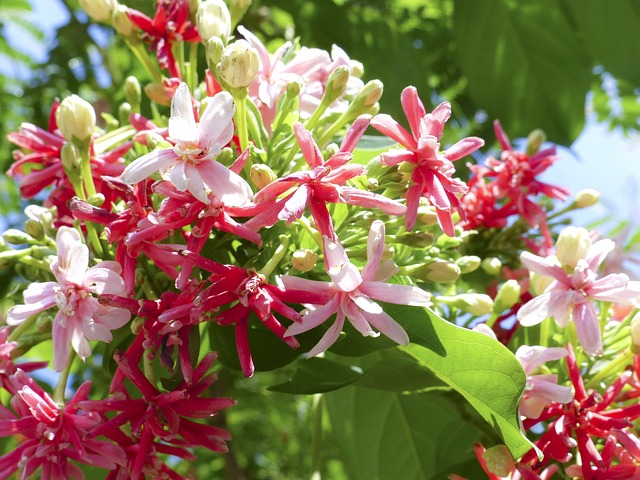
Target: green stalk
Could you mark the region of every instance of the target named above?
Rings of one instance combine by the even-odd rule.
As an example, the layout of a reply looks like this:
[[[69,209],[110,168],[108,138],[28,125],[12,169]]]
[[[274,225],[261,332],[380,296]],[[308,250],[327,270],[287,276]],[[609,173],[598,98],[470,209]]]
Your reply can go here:
[[[7,342],[18,341],[19,337],[36,321],[37,315],[33,315],[27,319],[22,323],[14,328],[7,339]]]
[[[73,348],[70,352],[67,365],[64,370],[61,374],[53,394],[53,399],[55,403],[60,404],[64,404],[64,395],[68,379],[72,366],[74,359],[75,361],[76,354]]]
[[[198,43],[192,42],[189,46],[189,54],[190,74],[189,78],[190,88],[192,92],[196,89],[198,82],[197,70],[198,56]]]
[[[596,387],[600,381],[609,376],[619,374],[618,370],[623,369],[630,363],[633,358],[633,354],[629,348],[622,354],[616,357],[607,365],[600,370],[587,382],[585,386],[587,389]]]
[[[247,121],[246,114],[247,116],[246,101],[246,95],[241,96],[235,96],[236,112],[235,119],[238,136],[240,144],[240,148],[243,152],[247,148],[248,144],[248,136]],[[250,168],[249,162],[244,166]]]
[[[264,267],[256,273],[269,277],[278,264],[282,259],[288,248],[289,244],[289,238],[285,235],[279,235],[280,244],[273,255]]]
[[[138,42],[133,42],[125,40],[126,44],[127,44],[134,55],[140,62],[143,66],[144,65],[149,72],[157,83],[162,83],[162,75],[159,69],[156,64],[151,61],[146,51],[143,47],[143,44]]]
[[[311,480],[321,480],[322,462],[322,458],[323,422],[323,394],[316,394],[313,396],[312,403],[313,435],[311,444],[312,456],[312,471]]]

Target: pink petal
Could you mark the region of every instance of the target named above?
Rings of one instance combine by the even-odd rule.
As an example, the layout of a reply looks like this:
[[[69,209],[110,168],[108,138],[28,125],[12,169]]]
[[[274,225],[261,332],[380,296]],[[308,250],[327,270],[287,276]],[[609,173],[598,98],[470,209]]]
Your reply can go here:
[[[108,307],[106,312],[95,315],[94,318],[95,322],[103,325],[110,330],[114,330],[126,325],[131,318],[131,312],[122,308],[112,307]],[[99,338],[99,340],[108,341]]]
[[[280,279],[287,290],[317,291],[321,294],[334,294],[336,292],[331,283],[318,281],[287,275],[281,275]]]
[[[585,259],[588,263],[591,270],[596,271],[601,264],[609,253],[614,250],[615,246],[615,241],[608,239],[602,239],[592,244],[592,245]]]
[[[500,122],[496,119],[494,122],[494,131],[503,151],[506,150],[513,150],[509,139],[502,128]]]
[[[543,398],[550,402],[567,403],[573,401],[573,395],[571,387],[567,386],[562,386],[557,384],[557,375],[549,374],[543,375],[534,375],[528,378],[527,383],[533,387],[528,394],[532,396],[535,395]]]
[[[364,336],[377,337],[380,335],[373,330],[361,311],[353,304],[351,304],[346,306],[345,312],[348,319],[355,329]]]
[[[63,371],[67,364],[69,357],[69,347],[71,339],[71,329],[69,325],[62,327],[60,323],[61,317],[67,317],[62,312],[58,312],[54,320],[52,331],[52,335],[54,354],[54,370],[58,372]],[[66,318],[65,318],[64,322],[66,322]]]
[[[481,138],[475,137],[468,137],[459,141],[451,147],[446,150],[444,154],[448,160],[453,161],[457,160],[466,156],[472,153],[480,148],[484,146],[484,142]]]
[[[385,226],[383,222],[378,219],[371,224],[367,242],[367,262],[361,273],[362,279],[364,280],[368,280],[373,278],[378,268],[384,252],[385,238]]]
[[[349,260],[343,247],[339,242],[333,241],[325,236],[324,243],[325,263],[327,267],[327,272],[336,286],[345,292],[350,292],[356,289],[362,282],[362,278],[359,271]]]
[[[346,187],[342,187],[342,193],[346,203],[350,205],[356,205],[367,209],[378,208],[385,213],[398,216],[406,214],[407,207],[404,205],[381,195],[366,191],[359,190],[352,187],[344,186]]]
[[[193,109],[192,98],[187,84],[183,82],[179,86],[175,91],[171,106],[171,116],[169,120],[169,125],[168,129],[170,138],[175,141],[183,143],[196,143],[198,132]]]
[[[361,309],[369,313],[378,313],[382,312],[382,308],[378,304],[374,302],[366,296],[361,294],[358,292],[353,292],[348,295],[351,301]]]
[[[380,155],[380,164],[387,166],[395,166],[403,162],[417,163],[416,153],[412,150],[394,149]]]
[[[379,114],[372,119],[370,125],[380,132],[384,135],[392,139],[410,150],[417,150],[417,142],[410,133],[406,131],[403,127],[390,116],[386,114]]]
[[[124,281],[120,275],[115,271],[104,266],[102,261],[102,263],[90,268],[84,276],[82,283],[89,290],[100,295],[103,294],[126,296]]]
[[[529,301],[518,310],[517,317],[521,325],[526,326],[533,326],[550,317],[552,308],[551,304],[557,302],[558,292],[546,292]]]
[[[172,148],[163,150],[155,150],[137,159],[127,166],[121,175],[120,179],[123,183],[130,184],[134,184],[146,179],[159,170],[166,170],[179,159]]]
[[[590,301],[574,306],[573,314],[574,322],[576,328],[578,339],[587,354],[591,356],[599,356],[603,354],[603,350],[601,332],[596,310]]]
[[[215,160],[210,160],[198,164],[197,168],[205,184],[212,190],[213,194],[217,197],[225,204],[234,207],[238,207],[246,204],[251,201],[253,194],[251,188],[245,180]]]
[[[279,212],[278,217],[281,220],[285,220],[289,224],[296,219],[298,219],[302,216],[308,205],[313,191],[306,185],[301,185],[285,203],[283,209]]]
[[[559,347],[555,348],[549,348],[541,346],[531,346],[523,345],[515,352],[515,356],[522,365],[526,373],[529,374],[544,363],[548,361],[558,360],[568,355],[568,351],[564,348]]]
[[[313,169],[320,166],[324,163],[322,155],[311,134],[301,123],[294,123],[294,131],[302,153],[310,168]]]
[[[215,155],[219,154],[220,150],[231,141],[233,134],[233,124],[232,120],[235,112],[235,108],[232,96],[227,91],[223,91],[216,94],[208,104],[200,120],[198,127],[198,146]],[[213,147],[214,152],[210,152]]]
[[[418,95],[417,89],[412,86],[408,86],[401,92],[401,103],[405,114],[409,123],[413,137],[416,139],[420,137],[420,123],[422,119],[426,114],[425,108]]]
[[[197,167],[191,163],[187,163],[185,167],[185,175],[188,181],[187,190],[196,198],[203,203],[208,205],[210,202],[207,189],[203,180]]]
[[[340,146],[340,152],[352,152],[368,127],[371,120],[371,115],[361,115],[354,121],[345,136]]]
[[[586,291],[591,298],[602,301],[620,303],[627,303],[640,297],[640,282],[636,281],[630,281],[628,275],[619,273],[621,274],[610,274],[604,277],[594,281]]]
[[[417,220],[417,216],[419,204],[421,196],[422,186],[420,185],[414,185],[410,187],[406,194],[407,202],[407,210],[405,218],[405,227],[407,231],[411,231],[415,225]]]
[[[337,316],[336,320],[332,326],[326,332],[318,343],[307,353],[307,358],[313,357],[325,351],[334,344],[337,339],[338,339],[343,327],[345,317],[344,313],[340,312]]]
[[[188,161],[182,160],[177,162],[176,162],[171,170],[169,175],[171,183],[179,190],[183,192],[187,190],[188,184],[188,179],[185,172],[185,168]]]
[[[6,315],[6,323],[11,326],[15,326],[21,324],[30,317],[51,307],[56,304],[55,293],[52,288],[58,285],[54,282],[47,282],[45,283],[35,283],[30,285],[25,292],[25,297],[29,295],[30,302],[25,298],[26,305],[17,305],[9,309]],[[30,288],[31,292],[27,293]]]
[[[426,135],[432,135],[439,139],[440,139],[443,133],[445,123],[447,122],[451,115],[451,106],[449,102],[442,102],[429,114],[428,114],[422,119],[421,130],[421,136]]]
[[[545,276],[554,278],[569,285],[570,283],[568,276],[564,270],[560,266],[555,256],[543,258],[526,251],[521,254],[520,258],[522,262],[528,270]]]
[[[373,281],[365,281],[360,285],[359,290],[370,297],[384,302],[389,303],[412,306],[427,306],[431,305],[431,294],[415,286],[391,284],[385,282]]]
[[[311,310],[307,314],[303,316],[301,322],[292,324],[286,331],[284,337],[300,334],[316,327],[325,321],[334,313],[338,310],[341,295],[337,295],[326,304],[317,309]]]
[[[384,312],[378,314],[364,313],[364,315],[368,322],[384,335],[400,345],[407,345],[410,340],[406,332],[401,325],[397,323],[394,319]]]

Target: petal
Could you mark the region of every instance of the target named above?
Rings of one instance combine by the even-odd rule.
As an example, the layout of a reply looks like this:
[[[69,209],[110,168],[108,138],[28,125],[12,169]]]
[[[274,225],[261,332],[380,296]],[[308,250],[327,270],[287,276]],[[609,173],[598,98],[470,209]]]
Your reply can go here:
[[[208,104],[200,121],[198,129],[198,146],[209,151],[214,144],[218,144],[220,149],[231,141],[233,134],[233,124],[232,120],[235,112],[235,108],[232,96],[228,92],[224,91],[215,95]]]
[[[187,190],[189,180],[186,175],[185,168],[188,161],[177,161],[171,170],[169,175],[171,183],[179,190],[183,192]]]
[[[427,306],[431,305],[431,294],[418,287],[405,285],[390,284],[385,282],[373,281],[365,281],[360,285],[359,290],[370,297],[384,302],[403,305],[414,306]]]
[[[342,330],[344,323],[345,315],[341,311],[337,316],[336,320],[332,326],[326,332],[321,339],[307,354],[307,358],[313,357],[323,352],[333,345],[338,338]]]
[[[214,195],[220,199],[224,204],[234,207],[245,205],[251,201],[253,194],[251,188],[244,179],[215,160],[209,160],[198,164],[197,168],[204,183],[210,188]]]
[[[342,189],[342,194],[347,204],[359,206],[367,209],[378,208],[387,214],[399,216],[405,214],[407,210],[406,206],[400,203],[390,199],[382,195],[371,192],[359,190],[352,187],[344,186]]]
[[[172,148],[171,149],[155,150],[139,158],[127,166],[120,177],[122,182],[128,184],[134,184],[146,179],[159,170],[166,170],[179,159]]]
[[[58,372],[63,371],[66,366],[69,359],[69,347],[71,339],[71,329],[68,324],[64,327],[61,326],[59,318],[65,315],[60,312],[59,311],[54,320],[52,331],[52,335],[54,354],[54,370]]]
[[[361,273],[362,279],[367,280],[372,279],[375,275],[378,268],[384,252],[385,238],[385,225],[382,221],[376,220],[371,225],[367,242],[367,262]]]
[[[294,323],[287,329],[284,335],[285,337],[300,334],[316,327],[325,321],[334,313],[338,310],[339,302],[342,295],[337,295],[323,306],[304,315],[300,323]]]
[[[324,163],[322,155],[311,134],[301,123],[294,123],[294,131],[302,153],[310,168],[313,169],[320,166]]]
[[[379,114],[372,119],[370,125],[380,132],[384,135],[392,139],[410,150],[417,150],[417,142],[412,135],[388,114]]]
[[[549,348],[541,346],[533,346],[522,345],[515,353],[516,358],[518,359],[527,374],[529,374],[544,363],[548,361],[558,360],[568,355],[568,351],[564,348],[559,347],[553,348]]]
[[[399,324],[391,317],[383,311],[382,313],[376,314],[365,312],[364,315],[370,324],[383,334],[395,342],[401,345],[407,345],[410,340],[406,332],[400,324]]]
[[[278,218],[287,222],[288,224],[302,216],[308,205],[313,191],[306,185],[302,185],[284,202],[284,207],[278,214]]]
[[[322,294],[328,293],[333,294],[337,292],[332,287],[331,283],[327,282],[317,281],[299,277],[286,275],[279,276],[287,290],[301,290],[316,291]]]
[[[453,161],[457,160],[470,154],[484,146],[484,142],[481,138],[475,137],[468,137],[459,141],[451,147],[447,149],[444,153],[445,156],[448,160]]]
[[[196,143],[198,134],[193,107],[192,98],[187,84],[183,82],[179,86],[175,91],[171,106],[171,115],[168,128],[170,138],[174,141],[188,143]]]
[[[379,313],[383,310],[379,305],[366,296],[361,294],[358,292],[353,292],[349,294],[349,297],[354,304],[364,311],[371,313]]]
[[[615,241],[608,239],[602,239],[592,244],[587,255],[585,259],[588,263],[591,270],[596,271],[601,264],[609,253],[614,250],[615,246]]]
[[[82,283],[85,287],[94,293],[101,295],[104,294],[126,296],[124,281],[120,275],[115,271],[104,266],[102,261],[102,263],[90,268],[84,276]]]
[[[573,317],[578,339],[587,354],[591,356],[599,356],[603,354],[603,350],[601,332],[596,310],[590,301],[574,306],[573,313]]]
[[[550,317],[550,312],[551,292],[546,292],[529,301],[518,310],[517,317],[518,320],[522,326],[533,326]]]
[[[204,204],[209,204],[210,202],[207,188],[196,166],[188,162],[185,166],[185,175],[188,181],[187,190],[196,198]]]
[[[395,166],[403,162],[417,163],[416,153],[412,150],[394,149],[381,154],[380,157],[380,164],[387,166]]]
[[[558,385],[556,375],[533,375],[527,379],[527,383],[532,385],[533,388],[527,393],[531,396],[539,396],[551,402],[567,403],[573,401],[573,395],[571,387]]]
[[[570,281],[566,273],[560,266],[555,256],[551,256],[544,258],[525,251],[521,254],[520,259],[527,269],[536,273],[549,277],[551,277],[564,282],[568,285],[570,285]]]
[[[418,95],[417,89],[412,86],[408,86],[401,92],[401,103],[411,129],[413,137],[417,139],[420,135],[420,122],[426,114],[425,108]]]
[[[336,286],[344,292],[350,292],[356,289],[362,282],[362,278],[358,270],[349,260],[343,247],[339,242],[333,241],[325,236],[324,241],[325,263],[327,267],[327,272]]]
[[[377,333],[373,330],[361,311],[353,304],[349,304],[345,310],[347,318],[356,330],[364,336],[377,337],[380,335]]]

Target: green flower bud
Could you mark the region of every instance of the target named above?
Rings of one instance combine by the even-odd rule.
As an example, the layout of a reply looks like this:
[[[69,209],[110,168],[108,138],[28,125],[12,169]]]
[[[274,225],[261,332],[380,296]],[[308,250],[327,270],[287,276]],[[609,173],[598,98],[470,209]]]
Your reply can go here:
[[[161,149],[165,149],[172,148],[171,143],[164,139],[162,136],[155,132],[148,132],[146,137],[147,144],[150,150]]]
[[[231,87],[237,89],[243,89],[248,87],[256,76],[259,68],[259,59],[257,50],[244,40],[239,40],[229,45],[224,49],[218,68],[219,75],[222,80]]]
[[[229,9],[223,0],[206,0],[200,4],[197,10],[196,19],[197,26],[200,36],[205,44],[211,37],[220,37],[225,44],[231,32],[231,19]]]
[[[383,92],[383,85],[381,81],[377,80],[371,80],[356,95],[345,113],[349,116],[354,118],[365,113],[370,113],[370,109],[376,104],[381,97]]]
[[[93,134],[96,123],[96,118],[95,111],[91,104],[74,94],[64,99],[60,104],[56,112],[56,120],[59,128],[66,140],[86,142],[90,140]]]
[[[530,272],[530,289],[534,296],[537,296],[544,292],[545,290],[554,280],[553,278],[538,274],[534,272]]]
[[[20,230],[11,228],[7,230],[3,233],[3,237],[6,242],[10,244],[17,245],[29,244],[34,242],[34,238],[24,232]]]
[[[123,5],[118,5],[114,10],[112,16],[112,22],[113,26],[117,33],[126,38],[130,37],[134,33],[134,29],[133,24],[131,20],[127,14],[127,7]]]
[[[437,213],[435,207],[432,206],[420,205],[417,212],[417,223],[425,225],[434,225],[438,223]]]
[[[105,200],[104,194],[100,193],[96,193],[87,199],[87,203],[95,207],[100,207],[104,204]]]
[[[25,254],[25,252],[20,250],[15,250],[11,249],[0,252],[0,268],[7,267],[16,264]]]
[[[117,0],[79,0],[80,6],[91,19],[98,22],[106,22],[111,19],[112,13],[118,5]]]
[[[542,145],[546,140],[546,136],[544,132],[540,129],[536,129],[529,134],[527,141],[526,153],[529,157],[533,155],[539,151]]]
[[[300,92],[302,87],[302,83],[298,80],[294,80],[294,81],[289,82],[286,87],[286,91],[285,92],[287,96],[292,98],[300,95]]]
[[[138,80],[135,76],[128,76],[125,80],[124,87],[125,97],[127,101],[131,106],[134,111],[139,112],[140,105],[142,93],[140,84]]]
[[[491,312],[493,307],[493,300],[487,294],[478,294],[471,293],[467,294],[460,294],[453,296],[442,296],[436,297],[437,302],[442,303],[462,310],[475,316],[479,316],[487,314]]]
[[[26,219],[24,226],[25,232],[34,239],[40,241],[44,238],[45,233],[42,223],[36,220],[32,219]]]
[[[364,67],[362,63],[356,60],[351,60],[350,64],[351,70],[351,75],[357,78],[361,78],[364,74]]]
[[[578,209],[590,207],[594,205],[599,202],[600,198],[600,192],[594,189],[583,189],[578,192],[573,203],[573,206]]]
[[[265,164],[252,164],[250,171],[250,178],[254,184],[259,190],[263,188],[272,182],[277,179],[277,177],[271,168]]]
[[[480,257],[474,256],[463,256],[456,260],[455,262],[460,268],[462,274],[470,273],[476,270],[480,267],[481,261]]]
[[[499,274],[502,268],[502,262],[498,258],[494,257],[487,257],[482,261],[481,266],[484,271],[488,274],[494,276]]]
[[[81,157],[80,153],[74,144],[70,142],[66,142],[61,149],[61,161],[65,173],[76,190],[81,185]]]
[[[417,248],[424,248],[432,245],[434,241],[434,237],[431,235],[424,232],[412,232],[396,236],[395,242]]]
[[[327,102],[330,105],[342,95],[346,89],[347,83],[350,77],[350,69],[345,65],[340,65],[330,75],[326,83],[324,96],[322,100]]]
[[[571,226],[564,229],[560,234],[556,244],[556,256],[563,267],[574,268],[579,260],[585,258],[590,249],[592,244],[591,239],[587,230],[581,227],[575,227]]]
[[[238,24],[248,9],[252,2],[252,0],[231,0],[230,4],[231,6],[230,10],[231,20],[233,26],[239,25]]]
[[[307,272],[313,269],[316,264],[318,259],[318,255],[309,249],[299,250],[293,253],[291,261],[293,267],[302,272]]]
[[[221,60],[224,49],[224,44],[221,38],[217,37],[213,37],[209,39],[205,42],[206,50],[206,59],[209,70],[213,73],[217,73],[216,67]]]
[[[446,249],[450,249],[459,247],[463,243],[463,239],[459,237],[450,237],[445,234],[441,234],[437,239],[436,244],[439,248]]]
[[[129,122],[129,118],[132,112],[132,108],[131,104],[127,102],[123,102],[119,107],[118,112],[118,117],[120,124],[124,124],[125,125]]]
[[[164,87],[161,83],[150,83],[144,86],[144,91],[148,98],[152,101],[160,105],[167,106],[171,105],[171,98],[167,93]]]
[[[458,279],[461,273],[460,268],[454,263],[453,263],[438,259],[429,263],[400,267],[399,272],[400,274],[409,276],[421,280],[437,283],[449,283]]]
[[[510,452],[506,446],[501,444],[502,445],[497,445],[486,450],[482,455],[489,472],[499,477],[507,477],[515,470],[515,462]]]
[[[521,285],[515,280],[512,279],[507,281],[500,287],[494,300],[494,304],[493,311],[497,314],[501,313],[514,305],[519,301],[521,293]]]

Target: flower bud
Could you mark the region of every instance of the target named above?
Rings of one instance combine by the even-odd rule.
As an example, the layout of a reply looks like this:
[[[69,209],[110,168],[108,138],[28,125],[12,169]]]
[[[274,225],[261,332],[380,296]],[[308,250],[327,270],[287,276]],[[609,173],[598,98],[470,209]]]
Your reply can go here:
[[[353,77],[360,78],[364,75],[364,67],[362,63],[356,60],[351,59],[353,60],[350,61],[351,74]]]
[[[208,69],[212,72],[216,72],[216,66],[220,62],[224,48],[224,44],[221,38],[217,37],[213,37],[209,39],[205,42],[206,50],[206,57]]]
[[[135,76],[128,76],[125,80],[124,85],[124,89],[126,101],[131,105],[134,111],[138,112],[140,107],[141,97],[141,88],[140,84],[138,80]]]
[[[244,15],[248,9],[252,2],[252,0],[231,0],[231,7],[230,12],[232,25],[236,26]]]
[[[165,149],[172,148],[172,144],[163,138],[162,136],[155,132],[148,132],[146,136],[147,147],[148,146],[150,150],[161,149]]]
[[[430,246],[434,243],[434,237],[431,235],[424,232],[411,232],[406,234],[398,235],[395,240],[399,243],[416,248],[424,248]]]
[[[330,105],[342,95],[346,89],[347,83],[350,77],[350,69],[345,65],[340,65],[331,73],[326,83],[324,96],[322,100],[327,102]]]
[[[20,250],[8,249],[10,250],[0,251],[0,268],[11,266],[15,264],[25,255],[24,250]]]
[[[578,209],[585,208],[595,205],[600,199],[600,192],[594,189],[584,189],[579,191],[576,195],[573,205]]]
[[[476,270],[480,267],[481,261],[480,257],[474,256],[463,256],[456,260],[455,262],[460,268],[462,274],[470,273]]]
[[[590,236],[588,231],[581,227],[575,227],[571,226],[564,229],[560,234],[556,244],[556,256],[563,267],[575,268],[578,260],[585,258],[590,249],[592,244]]]
[[[425,225],[435,225],[438,221],[436,210],[434,206],[419,205],[417,213],[417,223]]]
[[[515,462],[510,452],[506,446],[501,444],[502,445],[497,445],[486,450],[482,455],[489,472],[499,477],[507,477],[515,470]]]
[[[44,239],[44,228],[41,222],[33,219],[27,219],[24,225],[24,229],[27,234],[36,240],[40,241]]]
[[[91,19],[98,22],[106,22],[111,19],[111,15],[118,5],[117,0],[79,0],[80,6]]]
[[[220,37],[225,44],[231,32],[231,19],[229,9],[223,0],[204,0],[197,9],[196,20],[197,26],[200,36],[205,43],[212,37]]]
[[[285,92],[286,96],[291,98],[298,97],[302,88],[302,84],[300,80],[294,80],[287,83]]]
[[[129,119],[132,112],[132,108],[131,104],[127,102],[124,102],[119,106],[118,111],[118,121],[122,124],[127,124]]]
[[[521,285],[515,280],[512,279],[505,282],[499,289],[494,301],[493,311],[498,314],[501,313],[514,305],[519,301],[521,292]]]
[[[476,294],[470,293],[468,294],[461,294],[453,296],[440,296],[435,299],[440,303],[443,303],[450,306],[458,308],[466,312],[476,316],[480,316],[490,313],[493,307],[493,300],[487,294]]]
[[[291,261],[293,267],[302,272],[307,272],[313,269],[316,264],[318,259],[318,255],[309,249],[299,250],[293,253]]]
[[[80,178],[81,158],[79,151],[74,144],[70,142],[66,142],[61,149],[61,160],[65,174],[73,183],[76,178]]]
[[[488,274],[494,276],[499,274],[502,268],[502,262],[498,258],[494,257],[487,257],[482,261],[481,266],[484,271]]]
[[[459,267],[453,263],[438,259],[428,263],[401,267],[399,270],[400,274],[409,276],[421,280],[437,283],[449,283],[458,279],[461,273]]]
[[[546,289],[554,280],[552,277],[548,277],[534,272],[530,272],[530,289],[534,296],[537,296],[544,292]]]
[[[272,182],[277,178],[275,174],[271,168],[265,164],[252,164],[250,171],[250,178],[254,184],[258,189],[261,189],[268,185]]]
[[[150,83],[144,86],[144,91],[148,98],[152,101],[160,105],[167,106],[171,105],[171,97],[167,93],[164,87],[161,83]]]
[[[533,155],[539,151],[542,145],[546,140],[546,136],[544,132],[540,129],[536,129],[529,134],[527,141],[526,153],[529,157]]]
[[[3,237],[6,242],[11,244],[16,245],[28,244],[33,243],[34,239],[28,234],[20,230],[11,228],[7,230],[3,233]]]
[[[56,112],[56,119],[58,127],[66,140],[71,141],[75,140],[85,142],[91,139],[96,125],[96,118],[95,111],[91,104],[74,94],[64,99],[60,104]]]
[[[117,33],[121,35],[126,38],[131,36],[134,31],[133,24],[127,13],[127,7],[123,5],[118,5],[114,10],[112,16],[112,22],[113,26]]]
[[[450,237],[444,233],[437,238],[436,242],[436,246],[442,249],[450,249],[459,247],[463,243],[463,239],[457,236]]]
[[[243,89],[248,87],[256,76],[260,65],[258,53],[246,40],[239,40],[229,45],[224,50],[218,68],[219,75],[230,87],[238,89]]]
[[[352,102],[349,106],[346,113],[355,117],[365,113],[369,113],[369,111],[378,101],[381,97],[383,92],[383,85],[381,81],[377,80],[372,80],[367,83],[356,95]]]
[[[100,207],[104,204],[105,200],[105,196],[101,193],[97,193],[87,198],[87,203],[95,207]]]

